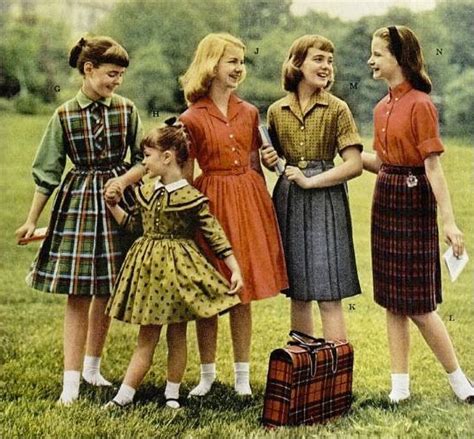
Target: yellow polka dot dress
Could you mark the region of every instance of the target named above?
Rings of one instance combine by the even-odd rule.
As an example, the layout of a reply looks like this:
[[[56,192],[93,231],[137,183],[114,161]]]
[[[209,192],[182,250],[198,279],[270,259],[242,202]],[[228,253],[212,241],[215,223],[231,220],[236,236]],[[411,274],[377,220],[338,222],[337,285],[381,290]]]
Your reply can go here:
[[[125,322],[143,325],[153,324],[160,325],[210,317],[228,309],[241,302],[237,295],[228,295],[229,287],[228,283],[204,257],[194,240],[196,234],[199,230],[217,255],[222,258],[232,254],[232,249],[220,225],[210,213],[207,198],[183,179],[165,186],[158,182],[148,182],[135,190],[139,208],[132,214],[127,216],[122,226],[128,229],[144,234],[134,242],[127,254],[116,283],[114,293],[108,304],[107,313],[112,317]]]

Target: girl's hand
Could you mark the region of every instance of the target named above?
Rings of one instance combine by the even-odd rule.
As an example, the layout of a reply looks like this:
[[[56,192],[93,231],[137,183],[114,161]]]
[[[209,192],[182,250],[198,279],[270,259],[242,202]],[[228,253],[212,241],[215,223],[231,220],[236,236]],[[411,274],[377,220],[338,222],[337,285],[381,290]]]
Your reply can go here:
[[[20,240],[24,238],[30,238],[34,233],[36,226],[36,224],[32,222],[27,221],[15,231],[15,236],[17,244],[21,245],[25,245],[20,243]]]
[[[261,152],[261,156],[264,166],[270,169],[274,167],[277,163],[279,158],[277,153],[276,151],[271,145],[267,144],[263,144],[260,150]]]
[[[444,226],[445,242],[449,245],[451,245],[453,249],[453,253],[455,257],[460,257],[464,252],[464,238],[463,234],[454,223]]]
[[[230,281],[231,283],[231,288],[228,293],[230,295],[234,295],[238,293],[242,290],[243,286],[243,281],[242,276],[240,272],[240,270],[234,270],[232,273]]]
[[[301,188],[306,189],[308,188],[308,179],[302,172],[298,167],[292,166],[287,166],[285,170],[285,174],[289,181],[292,181],[299,185]]]
[[[123,193],[123,186],[121,182],[118,178],[114,178],[107,181],[104,188],[104,196],[107,203],[112,206],[118,204],[122,197]]]

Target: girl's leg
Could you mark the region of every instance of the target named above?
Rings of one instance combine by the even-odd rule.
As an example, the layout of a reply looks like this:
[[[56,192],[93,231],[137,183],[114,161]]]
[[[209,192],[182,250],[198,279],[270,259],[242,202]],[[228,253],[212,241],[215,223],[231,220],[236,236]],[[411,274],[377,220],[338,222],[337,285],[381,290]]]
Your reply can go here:
[[[230,311],[230,323],[234,354],[235,390],[240,395],[251,395],[251,389],[249,381],[249,366],[251,342],[252,325],[251,308],[251,304],[240,304],[233,307]]]
[[[323,336],[326,340],[336,340],[345,341],[347,340],[347,336],[344,317],[342,308],[342,304],[340,300],[336,301],[318,301],[318,305],[321,317]]]
[[[387,329],[389,352],[390,352],[392,389],[389,397],[392,402],[398,402],[410,396],[409,387],[408,359],[410,346],[409,325],[409,320],[408,316],[395,314],[388,310],[386,311]]]
[[[179,397],[179,387],[184,375],[187,359],[187,322],[181,322],[183,323],[169,324],[167,332],[168,358],[167,365],[167,385],[165,391],[166,405],[172,408],[180,408]]]
[[[461,400],[465,400],[469,398],[473,400],[468,402],[474,402],[474,389],[469,382],[460,368],[450,337],[444,324],[436,311],[420,315],[409,316],[417,326],[426,342],[433,352],[440,363],[448,374],[448,378],[454,392]]]
[[[89,322],[86,349],[86,355],[84,359],[83,371],[82,374],[84,379],[89,383],[98,386],[109,386],[112,384],[104,378],[100,372],[100,359],[110,324],[110,319],[105,313],[106,308],[109,297],[96,297],[92,301],[92,303],[89,314]]]
[[[313,335],[314,331],[313,317],[312,312],[312,302],[308,302],[291,299],[291,329],[302,332],[309,335]]]
[[[200,319],[196,321],[196,327],[201,366],[201,370],[200,381],[198,385],[190,391],[189,396],[204,396],[209,392],[216,377],[215,359],[217,346],[217,340],[218,320],[216,316],[206,319]]]
[[[64,376],[63,389],[59,401],[62,404],[69,404],[78,398],[80,379],[80,372],[83,359],[88,327],[88,314],[91,301],[91,297],[85,296],[77,296],[69,295],[67,301],[64,320],[63,347],[64,345]]]
[[[159,341],[162,325],[144,325],[140,327],[137,344],[128,367],[124,380],[118,392],[110,403],[105,406],[108,407],[114,404],[124,406],[132,402],[137,388],[140,385],[151,366],[156,346]]]

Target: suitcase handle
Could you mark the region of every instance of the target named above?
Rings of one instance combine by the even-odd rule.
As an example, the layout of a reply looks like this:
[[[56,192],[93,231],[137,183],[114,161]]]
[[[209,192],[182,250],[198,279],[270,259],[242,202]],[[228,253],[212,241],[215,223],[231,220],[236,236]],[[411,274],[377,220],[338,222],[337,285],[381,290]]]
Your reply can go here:
[[[288,344],[293,345],[300,346],[308,349],[310,354],[311,360],[311,373],[313,377],[316,372],[317,354],[314,349],[319,348],[323,346],[327,346],[330,348],[331,356],[331,370],[334,375],[337,371],[338,363],[338,353],[334,343],[326,341],[324,338],[317,338],[296,330],[290,330],[289,336],[293,338],[294,341],[289,341]],[[304,338],[310,339],[312,342],[309,343],[304,340]]]
[[[299,344],[310,347],[314,347],[314,345],[318,345],[318,346],[322,345],[327,344],[326,340],[323,338],[316,338],[312,336],[299,331],[293,330],[292,329],[289,333],[290,338],[291,337]],[[308,339],[311,341],[309,342],[304,339]]]

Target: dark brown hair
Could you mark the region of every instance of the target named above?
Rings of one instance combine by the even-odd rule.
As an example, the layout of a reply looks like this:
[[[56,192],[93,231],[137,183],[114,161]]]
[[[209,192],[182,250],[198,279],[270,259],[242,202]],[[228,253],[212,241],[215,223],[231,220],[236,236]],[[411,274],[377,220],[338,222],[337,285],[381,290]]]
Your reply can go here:
[[[303,77],[300,68],[306,58],[309,49],[313,47],[327,52],[334,53],[334,46],[332,42],[326,38],[319,35],[305,35],[295,40],[290,48],[286,59],[282,67],[282,78],[283,88],[287,91],[292,92],[296,92],[299,83]],[[330,88],[334,80],[332,77],[326,88]]]
[[[425,67],[425,62],[420,44],[414,32],[409,28],[405,26],[389,26],[392,30],[392,34],[396,31],[399,38],[395,35],[391,36],[390,31],[388,27],[381,28],[374,32],[373,37],[377,37],[382,39],[387,42],[390,53],[396,57],[397,61],[400,66],[405,77],[415,89],[422,91],[426,93],[430,93],[432,88],[432,84]]]
[[[166,120],[164,125],[151,129],[149,133],[143,138],[140,144],[142,151],[145,147],[159,149],[161,151],[166,151],[170,150],[175,152],[175,155],[178,166],[183,167],[187,161],[189,156],[189,140],[184,125],[174,117],[173,117]]]
[[[129,59],[127,51],[118,43],[110,37],[102,36],[86,38],[81,38],[71,50],[69,58],[69,65],[74,68],[77,68],[81,74],[84,74],[84,64],[87,62],[91,62],[95,68],[96,67],[108,63],[117,65],[123,67],[128,67],[129,63]]]

